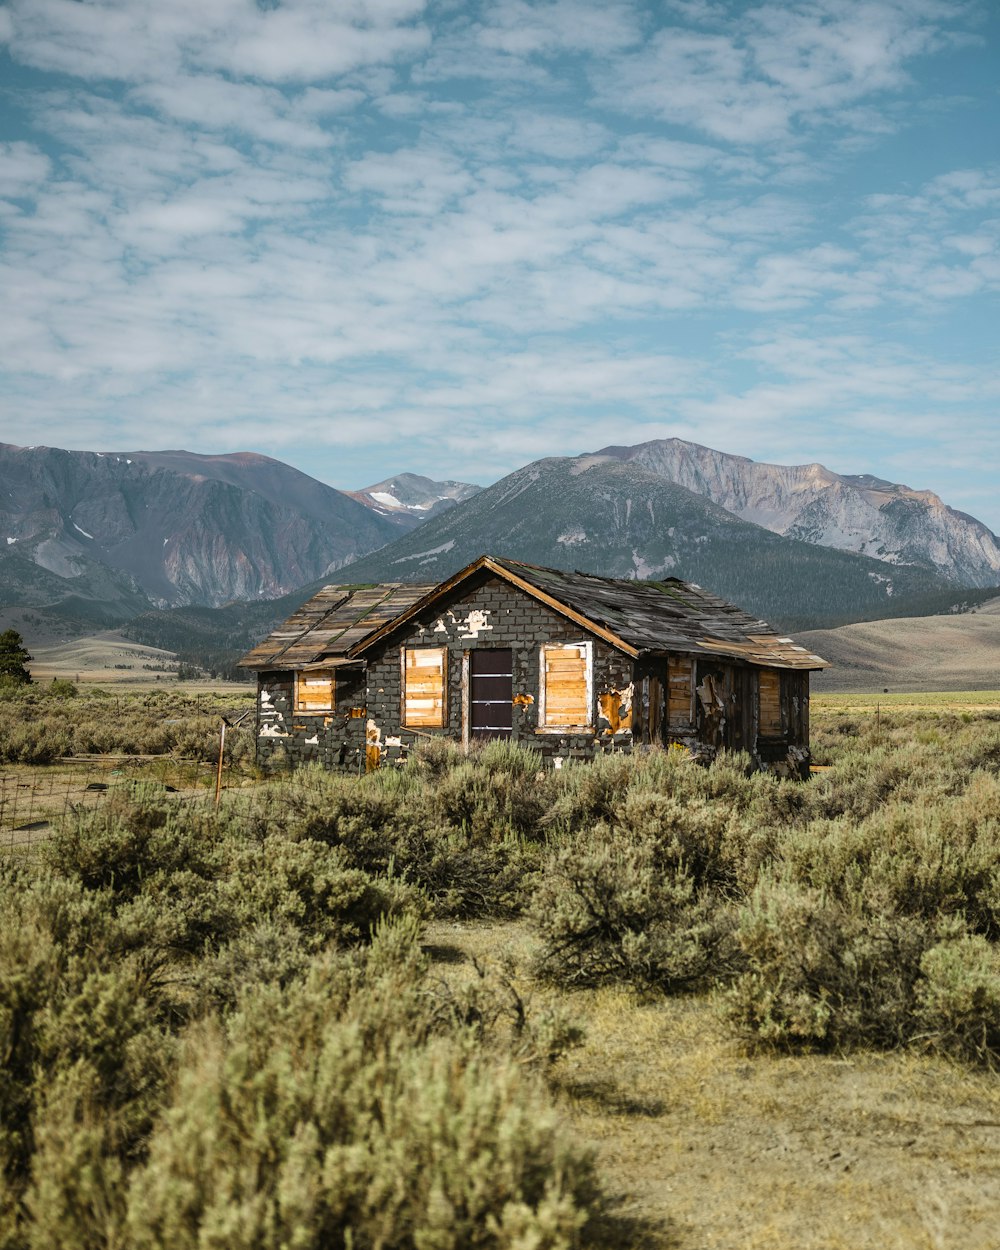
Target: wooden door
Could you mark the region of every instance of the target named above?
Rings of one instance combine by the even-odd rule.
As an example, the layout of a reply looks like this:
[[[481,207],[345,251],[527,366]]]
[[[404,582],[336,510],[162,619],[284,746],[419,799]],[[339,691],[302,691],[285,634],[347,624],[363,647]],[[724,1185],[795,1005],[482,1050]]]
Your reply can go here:
[[[512,733],[512,649],[475,649],[469,652],[469,692],[470,736],[475,739],[510,738]]]

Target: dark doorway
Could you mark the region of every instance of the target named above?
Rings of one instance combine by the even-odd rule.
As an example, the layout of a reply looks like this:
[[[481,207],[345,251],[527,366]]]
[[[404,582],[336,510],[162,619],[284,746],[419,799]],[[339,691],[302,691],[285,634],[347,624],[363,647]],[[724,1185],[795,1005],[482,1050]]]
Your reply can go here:
[[[477,649],[469,652],[470,662],[470,723],[471,737],[477,739],[510,738],[512,731],[512,651],[508,649]]]

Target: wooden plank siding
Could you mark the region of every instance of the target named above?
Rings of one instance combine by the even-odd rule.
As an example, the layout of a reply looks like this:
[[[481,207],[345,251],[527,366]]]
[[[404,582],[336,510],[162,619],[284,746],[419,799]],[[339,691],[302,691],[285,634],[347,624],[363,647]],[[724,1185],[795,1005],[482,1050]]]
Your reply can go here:
[[[332,670],[312,670],[298,673],[296,677],[295,708],[297,712],[309,713],[331,711],[335,708],[335,678]]]
[[[783,733],[781,673],[773,669],[761,669],[758,676],[759,696],[759,733],[765,737],[777,737]]]
[[[687,657],[671,657],[668,662],[668,731],[690,731],[693,723],[693,661]]]

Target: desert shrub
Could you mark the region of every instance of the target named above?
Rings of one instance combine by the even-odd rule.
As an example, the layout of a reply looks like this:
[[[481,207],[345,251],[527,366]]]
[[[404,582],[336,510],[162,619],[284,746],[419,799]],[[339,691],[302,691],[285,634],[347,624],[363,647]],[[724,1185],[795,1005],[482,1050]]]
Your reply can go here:
[[[454,767],[464,763],[467,757],[462,745],[449,737],[435,736],[419,742],[411,752],[407,760],[406,771],[412,775],[431,780],[439,779]]]
[[[920,968],[922,976],[917,988],[917,1023],[919,1039],[941,1052],[959,1059],[995,1068],[1000,1067],[1000,950],[981,936],[957,933],[927,950],[922,957]]]
[[[225,859],[223,896],[231,917],[227,932],[234,932],[265,921],[294,928],[304,942],[317,949],[328,944],[343,945],[367,940],[379,922],[389,917],[422,912],[419,894],[402,882],[389,878],[376,878],[348,865],[344,851],[316,841],[295,842],[273,838],[230,852]]]
[[[71,681],[67,679],[54,678],[47,686],[42,688],[42,692],[49,698],[68,699],[76,698],[79,693],[77,686]]]
[[[59,875],[77,879],[88,889],[110,888],[119,896],[133,896],[154,873],[185,868],[195,871],[210,871],[211,849],[199,835],[195,823],[185,819],[176,801],[156,783],[140,783],[112,791],[100,808],[80,812],[63,822],[43,848],[44,861]]]
[[[68,730],[60,726],[52,726],[32,719],[13,723],[8,722],[0,726],[0,758],[3,762],[40,765],[49,764],[72,751],[72,739]]]
[[[541,943],[536,967],[540,976],[563,984],[589,986],[619,981],[644,989],[658,989],[669,992],[689,989],[730,972],[734,953],[729,916],[724,906],[708,890],[700,888],[679,857],[651,837],[628,837],[603,825],[595,827],[589,836],[572,839],[548,859],[533,897],[529,914]]]
[[[210,762],[217,757],[220,715],[223,710],[232,710],[232,698],[205,696],[185,696],[177,692],[114,695],[95,689],[83,690],[66,681],[55,681],[45,686],[24,686],[0,699],[0,762],[46,764],[65,754],[171,754]],[[230,758],[246,757],[248,749],[242,742],[249,734],[229,735]]]
[[[137,1247],[267,1247],[348,1245],[364,1247],[569,1247],[591,1243],[588,1227],[599,1197],[590,1159],[563,1136],[542,1085],[524,1066],[482,1050],[463,1029],[448,1029],[426,1008],[413,943],[401,943],[389,934],[390,952],[377,940],[364,974],[350,978],[340,961],[314,963],[308,977],[283,990],[272,987],[252,992],[227,1022],[210,1021],[192,1033],[183,1054],[173,1097],[150,1141],[149,1160],[131,1180],[128,1220],[129,1243]]]
[[[20,1205],[25,1201],[38,1217],[31,1245],[102,1246],[116,1213],[97,1200],[95,1191],[120,1179],[119,1159],[131,1157],[148,1135],[163,1089],[173,1051],[160,992],[161,959],[119,928],[106,892],[87,893],[76,883],[48,878],[33,880],[8,875],[0,901],[0,1054],[0,1146],[5,1244],[13,1248],[29,1243]],[[54,1204],[75,1204],[81,1217],[69,1239],[53,1234],[47,1221]],[[118,1217],[125,1208],[119,1197]]]
[[[815,821],[789,833],[781,843],[781,857],[791,878],[849,906],[860,899],[873,909],[881,908],[933,922],[942,917],[960,916],[984,936],[1000,937],[1000,779],[981,773],[969,777],[966,793],[926,806],[895,801],[864,822],[841,818],[831,821]]]
[[[613,822],[622,799],[639,766],[639,757],[611,754],[597,756],[591,761],[579,762],[571,760],[554,775],[553,798],[545,817],[546,824],[554,830],[570,832],[589,827],[599,821]]]
[[[248,839],[229,813],[186,808],[181,801],[152,785],[138,785],[113,796],[102,809],[81,813],[65,823],[46,846],[42,857],[52,870],[92,891],[104,891],[125,922],[143,925],[148,940],[175,953],[214,952],[241,933],[267,922],[295,936],[295,943],[309,949],[366,940],[380,918],[423,908],[417,891],[396,877],[371,875],[352,865],[344,849],[307,839],[295,840],[277,835]]]
[[[311,839],[341,848],[347,864],[371,874],[391,874],[425,891],[439,916],[507,915],[523,906],[526,875],[538,865],[539,853],[529,840],[511,828],[507,811],[513,790],[530,784],[524,773],[504,772],[494,781],[484,768],[463,758],[453,773],[431,779],[422,765],[400,771],[383,770],[360,779],[314,770],[298,770],[290,780],[274,787],[269,806],[256,817],[260,833],[277,829],[290,839]]]
[[[466,832],[473,841],[511,837],[537,837],[540,821],[546,809],[544,781],[539,778],[540,758],[536,753],[510,747],[504,743],[493,743],[467,762],[454,766],[437,780],[433,794],[433,808],[442,823]]]
[[[903,1044],[914,1032],[916,989],[922,955],[935,940],[933,929],[917,918],[853,907],[788,881],[765,880],[739,912],[736,936],[746,966],[724,995],[725,1011],[730,1021],[749,1043],[784,1049],[837,1050],[860,1045],[889,1048]]]
[[[0,1231],[9,1250],[169,1244],[277,1244],[294,1229],[296,1244],[355,1244],[582,1245],[597,1195],[588,1158],[566,1145],[538,1072],[576,1040],[575,1029],[554,1011],[532,1017],[514,976],[487,974],[455,991],[431,982],[419,945],[420,898],[394,877],[374,878],[348,863],[345,849],[310,839],[242,833],[232,812],[196,812],[152,787],[138,787],[97,812],[81,814],[54,840],[35,878],[8,871],[0,895],[0,1190]],[[199,1174],[198,1191],[185,1190],[192,1169]]]

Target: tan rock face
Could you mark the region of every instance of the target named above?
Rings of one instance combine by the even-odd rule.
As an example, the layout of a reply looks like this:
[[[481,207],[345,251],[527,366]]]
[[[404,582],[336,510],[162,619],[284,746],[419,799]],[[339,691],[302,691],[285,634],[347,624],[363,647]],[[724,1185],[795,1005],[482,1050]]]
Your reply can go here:
[[[757,462],[677,439],[665,439],[630,447],[609,447],[596,455],[634,463],[709,499],[742,518],[780,534],[819,545],[858,553],[893,564],[929,564],[963,585],[985,587],[1000,582],[1000,540],[980,522],[947,506],[936,494],[866,475],[839,475],[818,464],[786,466]]]

